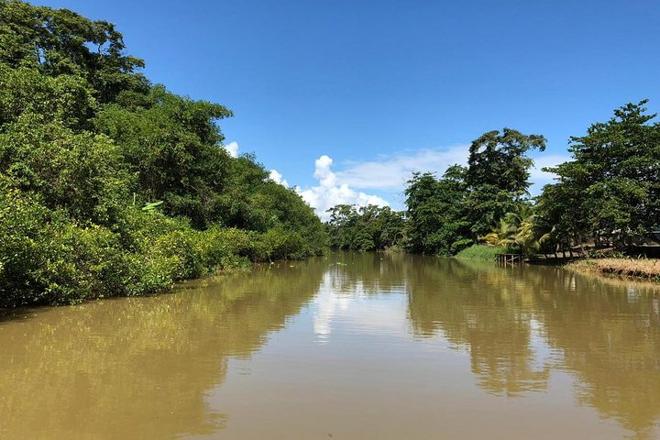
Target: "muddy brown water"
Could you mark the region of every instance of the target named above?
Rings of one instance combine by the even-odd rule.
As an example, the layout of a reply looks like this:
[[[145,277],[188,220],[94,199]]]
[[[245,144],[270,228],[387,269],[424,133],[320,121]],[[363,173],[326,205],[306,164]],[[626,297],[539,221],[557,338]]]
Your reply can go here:
[[[111,299],[78,306],[17,311],[0,319],[0,439],[435,439],[482,438],[513,439],[660,438],[660,291],[650,286],[580,276],[558,268],[536,267],[503,268],[432,257],[346,253],[305,261],[266,266],[250,272],[186,283],[170,294],[146,298]]]

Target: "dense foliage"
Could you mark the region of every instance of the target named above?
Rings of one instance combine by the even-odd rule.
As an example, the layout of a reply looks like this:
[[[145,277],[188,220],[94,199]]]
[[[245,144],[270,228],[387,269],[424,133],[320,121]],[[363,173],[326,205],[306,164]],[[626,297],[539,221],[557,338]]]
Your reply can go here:
[[[470,147],[467,167],[456,165],[449,167],[441,178],[437,180],[432,173],[414,174],[406,190],[408,247],[415,252],[448,255],[452,255],[475,243],[487,234],[507,213],[515,211],[528,202],[529,170],[534,162],[525,154],[532,149],[545,150],[545,139],[538,135],[525,135],[513,129],[505,129],[501,132],[490,131],[473,141]]]
[[[520,252],[525,254],[568,252],[590,248],[612,248],[617,251],[625,251],[632,246],[652,241],[652,231],[660,231],[660,123],[651,123],[655,116],[646,113],[645,101],[635,104],[628,104],[616,110],[613,118],[606,122],[593,124],[584,136],[571,138],[569,149],[574,159],[547,170],[558,175],[556,182],[545,186],[539,197],[531,198],[529,194],[529,170],[534,162],[526,155],[532,150],[544,151],[545,139],[538,135],[526,135],[511,129],[487,132],[471,144],[467,166],[451,165],[439,179],[431,173],[415,173],[407,185],[405,219],[389,225],[386,235],[400,237],[397,243],[416,253],[455,255],[465,249],[464,256],[492,256],[493,252],[484,248],[482,243],[500,252]],[[333,237],[332,244],[338,248],[361,249],[379,248],[377,238],[384,229],[379,229],[381,223],[370,220],[376,208],[359,211],[347,206],[339,206],[333,209],[329,228]],[[399,227],[393,235],[392,227]]]
[[[556,184],[546,186],[538,201],[537,207],[539,228],[546,234],[550,241],[562,248],[569,248],[590,241],[601,246],[611,245],[620,248],[643,242],[647,239],[650,232],[660,226],[660,123],[651,123],[655,116],[646,114],[645,101],[636,104],[628,104],[616,110],[613,117],[608,122],[591,124],[585,136],[571,138],[570,151],[574,159],[549,169],[560,177]]]
[[[122,36],[109,22],[89,20],[73,12],[33,6],[16,0],[0,0],[0,307],[34,304],[72,303],[99,296],[138,295],[162,290],[177,280],[194,277],[250,260],[261,261],[279,258],[296,258],[321,253],[327,241],[325,229],[313,212],[295,192],[268,179],[268,172],[250,156],[231,158],[222,147],[223,136],[216,122],[232,115],[224,106],[174,95],[159,85],[153,85],[139,72],[143,61],[125,54]]]
[[[388,249],[401,244],[403,239],[403,229],[404,223],[403,214],[392,210],[388,207],[380,207],[372,205],[358,208],[354,206],[342,204],[329,209],[330,219],[327,224],[327,228],[330,239],[330,244],[334,249],[365,251]]]
[[[472,143],[467,168],[451,166],[440,180],[430,174],[414,175],[407,189],[408,246],[416,252],[454,254],[472,243],[484,243],[514,252],[535,253],[573,252],[575,248],[613,247],[624,251],[628,246],[647,242],[650,234],[660,223],[660,124],[651,122],[655,115],[646,114],[645,101],[620,107],[608,122],[592,124],[585,136],[571,138],[569,149],[574,159],[547,170],[558,175],[557,182],[545,186],[539,197],[529,199],[529,170],[533,162],[525,154],[532,149],[544,150],[544,138],[536,135],[526,136],[513,130],[487,133]]]

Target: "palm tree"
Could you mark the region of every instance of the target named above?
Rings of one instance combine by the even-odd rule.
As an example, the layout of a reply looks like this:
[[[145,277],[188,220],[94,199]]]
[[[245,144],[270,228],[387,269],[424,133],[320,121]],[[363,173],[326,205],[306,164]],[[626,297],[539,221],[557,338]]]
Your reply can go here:
[[[539,248],[539,239],[537,239],[536,216],[529,205],[521,205],[517,212],[511,212],[506,214],[499,222],[497,226],[488,234],[482,238],[487,244],[516,250],[525,254],[530,254],[536,252]]]

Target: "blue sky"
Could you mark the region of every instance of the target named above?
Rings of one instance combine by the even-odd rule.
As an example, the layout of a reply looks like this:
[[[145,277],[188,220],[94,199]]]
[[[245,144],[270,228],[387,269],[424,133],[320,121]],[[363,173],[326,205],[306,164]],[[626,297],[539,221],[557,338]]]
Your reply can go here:
[[[253,152],[268,169],[276,169],[290,185],[299,185],[309,201],[321,208],[337,201],[387,201],[397,208],[403,207],[402,184],[412,170],[442,172],[447,163],[465,161],[466,145],[485,131],[507,127],[547,136],[549,148],[536,161],[548,165],[565,158],[568,136],[583,134],[590,122],[608,119],[614,107],[650,97],[650,111],[660,111],[660,4],[657,0],[507,1],[340,0],[128,1],[51,0],[33,3],[72,9],[89,17],[114,22],[123,34],[130,54],[146,59],[146,75],[177,93],[221,103],[234,110],[235,117],[220,124],[228,142],[236,142],[240,152]],[[537,188],[549,178],[535,171],[532,176]]]

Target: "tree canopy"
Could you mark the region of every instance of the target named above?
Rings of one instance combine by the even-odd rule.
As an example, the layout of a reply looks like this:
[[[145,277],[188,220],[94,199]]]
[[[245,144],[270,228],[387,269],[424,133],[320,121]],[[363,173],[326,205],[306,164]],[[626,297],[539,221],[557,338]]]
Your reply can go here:
[[[540,135],[525,135],[515,130],[506,128],[502,131],[489,131],[473,141],[470,147],[467,167],[456,165],[450,166],[439,180],[432,173],[414,174],[406,190],[408,247],[415,252],[434,254],[452,255],[480,240],[489,233],[506,214],[514,210],[528,198],[529,178],[529,169],[534,163],[526,154],[533,149],[544,150],[546,140]]]
[[[651,232],[660,229],[660,123],[653,122],[655,115],[647,113],[645,100],[638,103],[629,103],[615,110],[611,120],[592,124],[585,135],[570,138],[569,145],[571,160],[545,170],[557,175],[556,182],[545,186],[539,195],[532,198],[529,193],[529,170],[534,164],[528,153],[534,150],[543,151],[547,142],[542,135],[527,135],[512,129],[487,132],[471,143],[467,166],[451,165],[439,179],[431,172],[413,174],[405,190],[406,210],[402,218],[399,245],[417,253],[452,255],[473,244],[483,243],[516,252],[531,254],[536,253],[571,252],[576,248],[610,248],[625,252],[633,246],[651,241]],[[332,244],[339,248],[353,248],[348,244],[360,237],[359,242],[376,243],[371,237],[378,236],[378,223],[362,221],[354,208],[339,206],[332,210],[331,230],[334,235]]]
[[[141,72],[143,60],[126,54],[122,36],[110,22],[90,20],[68,10],[34,6],[17,0],[0,0],[0,307],[47,303],[70,303],[101,296],[145,294],[171,286],[172,282],[236,265],[248,260],[267,261],[276,258],[297,258],[322,253],[327,241],[325,229],[310,207],[291,189],[269,180],[267,170],[250,155],[232,159],[223,147],[224,137],[217,123],[233,114],[225,106],[172,94],[164,86],[151,84]]]
[[[608,122],[591,124],[585,136],[571,137],[569,150],[573,156],[572,160],[548,169],[559,177],[557,183],[546,186],[539,198],[538,207],[541,224],[552,239],[567,246],[581,243],[588,239],[621,247],[645,241],[651,230],[660,225],[660,123],[651,123],[656,115],[646,113],[646,100],[636,103],[630,103],[615,110],[612,118]]]
[[[392,210],[388,207],[380,207],[372,205],[361,207],[350,205],[342,204],[329,209],[330,219],[327,224],[327,228],[331,246],[336,249],[366,251],[387,249],[403,243],[403,229],[404,221],[403,214]]]

